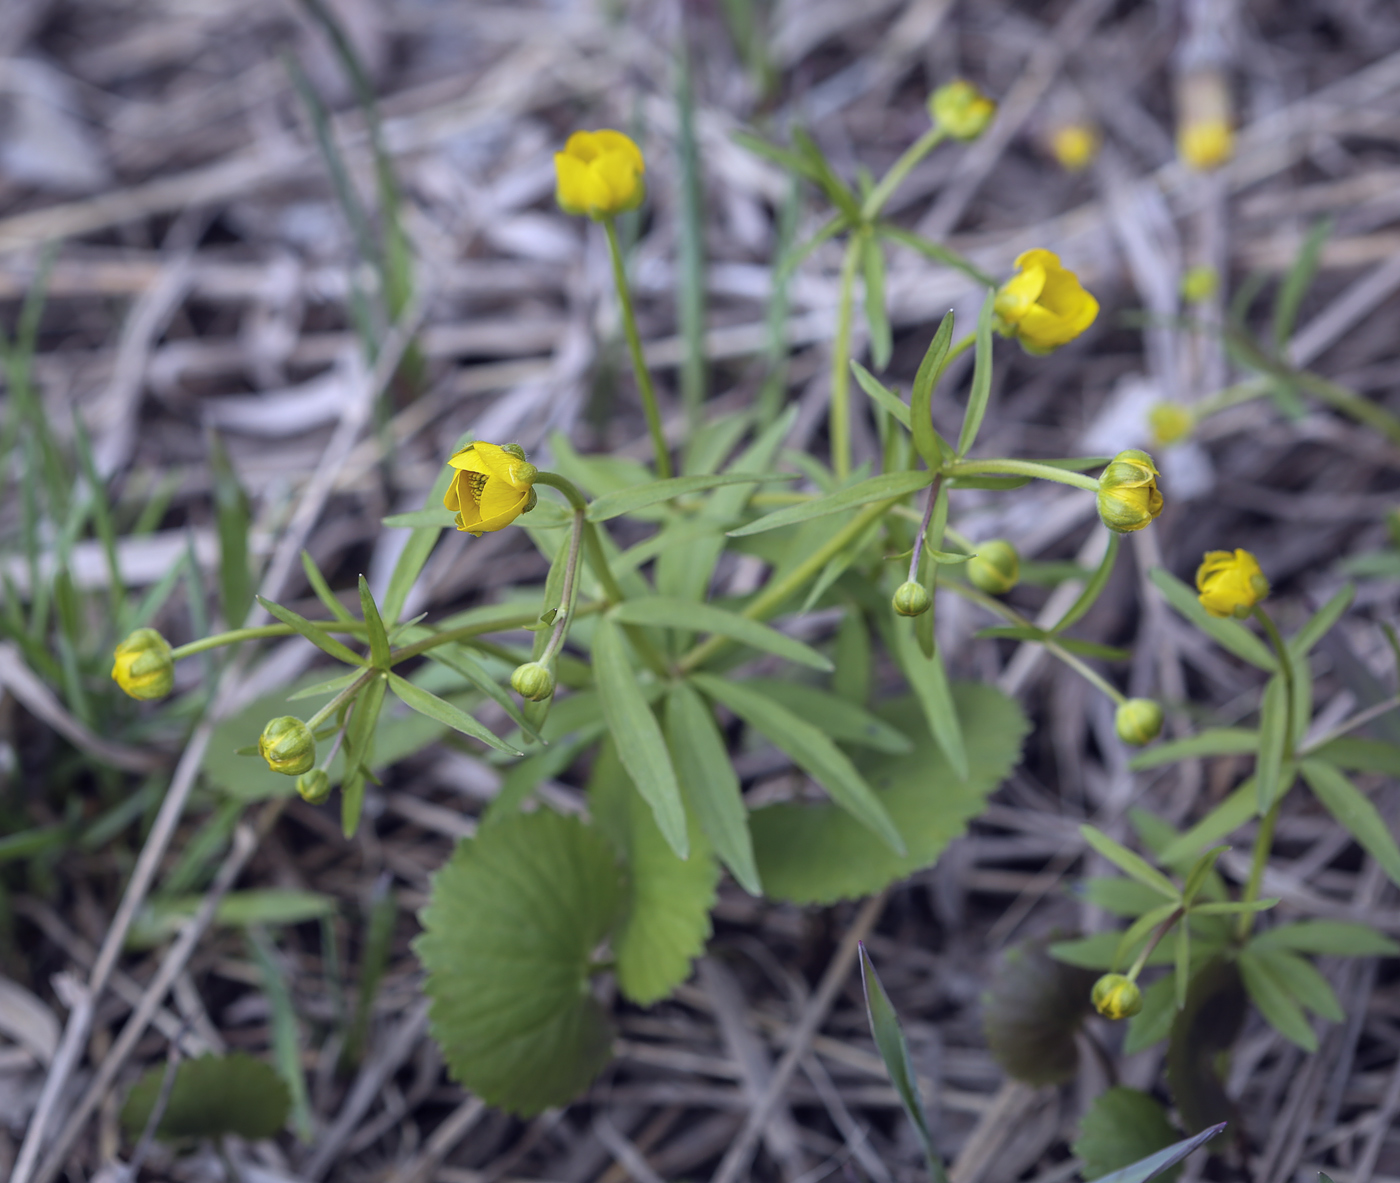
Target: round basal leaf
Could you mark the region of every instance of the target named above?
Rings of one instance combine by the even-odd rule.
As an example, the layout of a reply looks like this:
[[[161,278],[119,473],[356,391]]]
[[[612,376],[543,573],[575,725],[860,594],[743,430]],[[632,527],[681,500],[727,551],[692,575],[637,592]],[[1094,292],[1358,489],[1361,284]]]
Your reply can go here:
[[[1097,1097],[1081,1121],[1079,1135],[1072,1149],[1083,1161],[1083,1179],[1093,1180],[1134,1163],[1172,1144],[1180,1137],[1169,1121],[1161,1105],[1146,1093],[1127,1087],[1113,1087]],[[1182,1171],[1178,1165],[1156,1177],[1164,1183],[1171,1183]]]
[[[1237,1128],[1237,1109],[1225,1091],[1219,1070],[1221,1054],[1232,1047],[1241,1030],[1247,1011],[1247,998],[1236,961],[1222,956],[1206,960],[1194,973],[1188,987],[1185,1005],[1173,1022],[1167,1051],[1167,1078],[1178,1113],[1188,1133],[1197,1133],[1221,1121],[1231,1121],[1231,1130]]]
[[[605,836],[579,819],[543,810],[509,816],[460,842],[451,860],[435,875],[430,902],[420,915],[424,930],[414,947],[427,972],[431,1027],[455,1079],[488,1102],[526,1117],[571,1100],[588,1085],[609,1059],[614,1029],[588,989],[592,954],[617,920],[623,900],[622,874]]]
[[[656,824],[652,809],[639,794],[617,756],[614,744],[605,742],[594,765],[588,792],[591,813],[626,860],[628,888],[624,915],[613,937],[619,987],[630,1000],[646,1006],[659,1000],[689,976],[692,961],[702,953],[711,932],[710,912],[715,900],[720,868],[699,825],[688,825],[690,847],[686,860],[675,856]]]
[[[1021,742],[1030,725],[1016,703],[990,686],[958,683],[952,691],[962,725],[969,764],[968,780],[959,782],[931,737],[918,703],[910,696],[883,705],[876,714],[915,742],[913,751],[900,755],[859,751],[852,756],[903,838],[908,853],[899,857],[873,832],[840,807],[829,803],[785,803],[758,809],[749,816],[756,857],[767,895],[799,903],[823,903],[868,895],[932,863],[983,807],[986,799],[1019,761]]]
[[[1017,945],[1006,953],[994,973],[989,990],[983,996],[983,1023],[988,1045],[995,1059],[1010,1076],[1035,1086],[1063,1082],[1074,1075],[1078,1061],[1075,1035],[1084,1019],[1092,1011],[1091,992],[1098,973],[1055,960],[1047,950],[1056,933]]]
[[[180,1063],[164,1114],[156,1129],[161,1139],[215,1138],[231,1134],[251,1140],[269,1138],[284,1127],[292,1104],[288,1089],[273,1067],[246,1054],[236,1053],[225,1056],[207,1055]],[[122,1125],[133,1138],[141,1136],[160,1093],[166,1067],[160,1065],[147,1072],[130,1091],[121,1113]]]

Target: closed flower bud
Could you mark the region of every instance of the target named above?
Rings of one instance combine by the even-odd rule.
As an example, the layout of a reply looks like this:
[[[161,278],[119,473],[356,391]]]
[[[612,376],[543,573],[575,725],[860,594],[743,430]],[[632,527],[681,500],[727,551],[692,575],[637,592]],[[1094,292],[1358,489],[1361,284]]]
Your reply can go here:
[[[1110,973],[1100,977],[1093,987],[1091,996],[1094,1007],[1100,1015],[1116,1021],[1136,1015],[1142,1008],[1142,994],[1136,983],[1123,974]]]
[[[961,78],[935,89],[929,100],[929,112],[935,123],[956,139],[968,141],[978,138],[996,116],[997,103],[985,95],[972,83]]]
[[[332,786],[328,773],[322,769],[314,769],[298,776],[296,783],[296,791],[307,802],[314,805],[320,804],[327,800],[331,793]]]
[[[537,496],[532,486],[538,470],[526,461],[519,445],[500,446],[477,440],[452,456],[448,463],[457,470],[444,497],[444,506],[456,513],[456,528],[477,535],[502,529],[536,506]]]
[[[553,694],[555,687],[555,680],[550,670],[541,662],[529,662],[519,666],[513,671],[510,681],[512,688],[528,701],[543,701]]]
[[[174,674],[174,661],[171,647],[159,632],[150,628],[142,628],[134,631],[116,647],[111,676],[128,696],[142,700],[158,699],[169,694],[173,688]]]
[[[1200,264],[1190,268],[1182,277],[1180,291],[1183,299],[1192,304],[1203,302],[1215,294],[1219,287],[1219,275],[1215,268],[1207,264]]]
[[[614,130],[600,130],[595,132],[579,131],[570,136],[563,151],[555,154],[558,205],[568,214],[585,215],[597,220],[635,209],[642,203],[645,195],[645,163],[640,149],[627,135]]]
[[[1151,457],[1141,450],[1131,449],[1119,453],[1107,467],[1099,479],[1097,507],[1100,518],[1106,526],[1118,533],[1134,532],[1147,526],[1162,512],[1163,498],[1156,484],[1157,471]]]
[[[1211,616],[1243,618],[1269,594],[1270,586],[1255,556],[1246,550],[1236,549],[1233,553],[1226,551],[1207,552],[1195,575],[1201,604]]]
[[[967,577],[974,586],[991,595],[1002,595],[1015,587],[1019,579],[1019,554],[1007,540],[996,539],[977,544],[977,553],[967,561]]]
[[[926,588],[918,582],[910,580],[903,583],[896,590],[892,599],[894,610],[900,615],[908,617],[917,617],[928,611],[932,604],[932,597]]]
[[[1099,307],[1095,298],[1083,288],[1074,272],[1063,267],[1058,256],[1045,249],[1034,249],[1021,253],[1014,262],[1018,273],[1002,285],[996,294],[994,306],[999,331],[1018,340],[1027,351],[1034,354],[1048,353],[1081,335],[1096,319]]]
[[[259,752],[267,762],[271,770],[289,776],[298,776],[311,770],[315,762],[316,750],[315,738],[305,722],[293,716],[285,716],[272,719],[267,723],[258,741]]]
[[[1118,707],[1115,716],[1115,728],[1118,736],[1123,742],[1135,746],[1143,746],[1157,738],[1162,729],[1164,716],[1161,706],[1153,700],[1144,698],[1131,698]]]
[[[1071,173],[1080,172],[1090,165],[1098,154],[1101,138],[1097,129],[1087,124],[1077,123],[1059,126],[1051,134],[1049,143],[1051,152],[1062,168]]]
[[[1169,446],[1183,440],[1189,436],[1194,425],[1194,417],[1189,408],[1177,403],[1164,402],[1153,405],[1148,414],[1148,422],[1155,446]]]
[[[1187,167],[1197,171],[1210,171],[1228,162],[1233,154],[1232,108],[1227,81],[1219,69],[1210,68],[1189,72],[1180,78],[1177,88],[1177,149],[1180,159]]]

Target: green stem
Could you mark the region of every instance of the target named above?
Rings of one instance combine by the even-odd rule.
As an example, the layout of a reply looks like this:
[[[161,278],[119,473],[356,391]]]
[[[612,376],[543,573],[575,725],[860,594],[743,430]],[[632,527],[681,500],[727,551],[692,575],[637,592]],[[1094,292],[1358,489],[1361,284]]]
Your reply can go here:
[[[594,525],[585,518],[583,522],[583,542],[590,564],[602,585],[609,604],[622,602],[626,597],[611,571]],[[563,493],[577,516],[586,513],[588,502],[580,490],[570,480],[556,473],[544,471],[537,473],[534,483],[549,486]]]
[[[577,599],[578,583],[576,576],[579,563],[580,546],[586,523],[583,510],[576,510],[570,539],[558,616],[548,643],[539,660],[541,664],[549,667],[565,638],[573,617]]]
[[[533,480],[533,484],[539,484],[554,488],[562,493],[569,502],[572,509],[576,512],[586,512],[588,503],[582,492],[568,479],[554,472],[543,470],[537,472]]]
[[[867,197],[861,209],[862,218],[869,221],[877,217],[892,194],[917,164],[946,138],[947,133],[940,125],[934,125],[903,153]]]
[[[1393,444],[1400,444],[1400,420],[1381,407],[1343,387],[1308,371],[1299,371],[1292,375],[1303,389],[1326,404],[1377,431]]]
[[[355,697],[369,682],[374,677],[380,675],[382,671],[371,668],[363,671],[351,684],[346,687],[312,716],[307,722],[308,729],[314,733],[318,727],[334,714],[341,706]]]
[[[1144,967],[1148,959],[1171,929],[1185,914],[1182,909],[1177,909],[1162,922],[1155,931],[1152,937],[1140,953],[1126,975],[1129,981],[1135,982]]]
[[[663,431],[654,387],[645,360],[629,288],[627,282],[622,254],[613,218],[607,216],[603,221],[608,243],[623,322],[636,380],[641,394],[647,422],[654,446],[658,479],[669,479],[672,475],[671,462]]]
[[[521,628],[536,622],[539,615],[538,611],[530,611],[511,616],[442,631],[410,645],[395,649],[391,653],[391,664],[396,664],[422,654],[440,645],[470,639],[481,635]],[[608,604],[601,603],[589,604],[578,610],[578,614],[590,613],[603,610]]]
[[[1264,871],[1271,851],[1273,838],[1282,802],[1282,795],[1268,810],[1260,824],[1253,848],[1251,868],[1242,899],[1244,903],[1253,903],[1259,898]],[[1239,915],[1236,932],[1238,940],[1242,942],[1248,938],[1253,926],[1255,913],[1247,910]]]
[[[1009,459],[989,459],[985,460],[958,460],[946,466],[945,475],[952,477],[980,475],[1019,475],[1058,482],[1094,492],[1099,490],[1098,480],[1072,471],[1034,462]]]
[[[290,636],[296,631],[286,624],[270,625],[236,629],[199,639],[172,649],[172,659],[176,660],[225,645],[266,638]],[[343,621],[338,620],[318,620],[309,622],[324,631],[333,632],[362,633],[366,627],[362,621]]]
[[[848,240],[841,272],[838,305],[837,327],[833,346],[829,430],[833,468],[838,480],[845,480],[851,469],[850,418],[849,396],[851,375],[849,362],[852,327],[855,277],[861,254],[863,236],[856,234]]]
[[[1294,681],[1294,670],[1287,646],[1273,621],[1260,605],[1255,604],[1253,613],[1265,630],[1276,653],[1284,682],[1286,699],[1285,708],[1285,744],[1284,753],[1286,757],[1291,757],[1294,749],[1294,721],[1293,717],[1294,701],[1293,685]]]
[[[940,473],[934,480],[927,490],[926,504],[912,550],[908,578],[910,582],[918,579],[919,565],[927,534],[931,524],[936,503],[940,494],[943,478]]]
[[[784,577],[771,583],[742,610],[741,615],[752,620],[763,620],[774,612],[847,545],[858,537],[899,500],[891,499],[869,505],[816,551]],[[682,675],[693,671],[730,643],[729,638],[713,635],[686,653],[678,663],[677,669]]]

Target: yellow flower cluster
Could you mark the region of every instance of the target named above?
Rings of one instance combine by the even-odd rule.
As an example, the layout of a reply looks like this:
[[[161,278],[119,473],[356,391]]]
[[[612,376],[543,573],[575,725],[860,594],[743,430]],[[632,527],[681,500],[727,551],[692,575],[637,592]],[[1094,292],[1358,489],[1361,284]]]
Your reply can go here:
[[[1057,254],[1043,249],[1033,249],[1020,254],[1014,262],[1018,273],[1003,284],[995,296],[994,309],[1003,332],[1016,337],[1027,351],[1037,355],[1047,353],[1081,335],[1096,319],[1099,309],[1098,301],[1083,288],[1074,272],[1063,267]]]
[[[532,485],[538,470],[526,461],[524,451],[517,445],[500,446],[482,441],[475,441],[451,457],[448,463],[457,471],[444,497],[444,506],[456,514],[456,529],[478,536],[501,529],[535,507],[537,496]]]
[[[579,131],[570,136],[563,151],[555,154],[558,204],[566,213],[585,216],[598,220],[636,209],[645,198],[645,161],[636,143],[623,133],[606,129],[593,132]]]
[[[1196,583],[1201,604],[1211,616],[1243,618],[1269,594],[1270,586],[1255,556],[1243,549],[1207,552],[1196,573]]]

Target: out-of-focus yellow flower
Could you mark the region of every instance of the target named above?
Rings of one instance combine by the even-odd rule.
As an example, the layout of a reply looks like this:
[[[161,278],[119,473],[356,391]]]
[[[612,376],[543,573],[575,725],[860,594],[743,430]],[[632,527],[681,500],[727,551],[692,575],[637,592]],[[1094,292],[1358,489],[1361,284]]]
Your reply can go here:
[[[908,617],[917,617],[927,611],[932,605],[932,597],[928,590],[919,582],[911,580],[903,583],[897,588],[892,599],[894,610],[900,615]]]
[[[1099,309],[1097,300],[1082,287],[1075,273],[1063,267],[1057,255],[1043,248],[1022,252],[1015,262],[1017,274],[1003,284],[996,294],[994,308],[1002,332],[1016,337],[1027,351],[1036,354],[1048,353],[1076,338],[1094,322]]]
[[[1011,543],[1001,538],[977,544],[977,553],[967,561],[967,578],[974,586],[991,595],[1001,595],[1013,589],[1019,580],[1019,554]]]
[[[930,97],[928,104],[930,114],[935,123],[956,139],[967,141],[979,138],[997,114],[997,103],[987,96],[974,84],[964,79],[957,79],[936,89]]]
[[[150,628],[142,628],[134,631],[116,647],[111,675],[126,694],[140,700],[158,699],[169,694],[173,688],[174,664],[171,647],[159,632]]]
[[[1141,991],[1134,981],[1122,974],[1110,973],[1102,976],[1094,985],[1091,996],[1094,1007],[1103,1016],[1115,1021],[1130,1017],[1140,1012],[1143,1006]]]
[[[1148,422],[1154,445],[1161,447],[1168,446],[1179,442],[1189,436],[1194,425],[1194,417],[1189,408],[1177,403],[1165,402],[1153,405],[1148,414]]]
[[[1269,594],[1270,586],[1255,556],[1244,549],[1206,552],[1196,574],[1196,583],[1201,604],[1211,616],[1243,618]]]
[[[1177,152],[1185,166],[1198,171],[1208,171],[1220,167],[1232,157],[1234,144],[1232,105],[1227,78],[1219,68],[1213,66],[1187,72],[1178,79],[1176,91]]]
[[[1151,457],[1141,450],[1131,449],[1119,453],[1100,476],[1097,497],[1097,509],[1102,522],[1117,533],[1133,532],[1146,527],[1162,512],[1164,500],[1156,484],[1157,471]]]
[[[558,204],[567,214],[588,216],[597,220],[635,209],[640,205],[645,196],[645,164],[641,151],[633,140],[621,132],[606,129],[593,132],[579,131],[570,136],[563,151],[555,153]]]
[[[1144,698],[1132,698],[1120,705],[1115,714],[1115,729],[1118,736],[1123,742],[1136,746],[1143,746],[1155,739],[1161,732],[1164,719],[1163,709],[1156,701]]]
[[[1219,287],[1219,275],[1215,268],[1208,264],[1200,264],[1189,268],[1182,278],[1180,286],[1181,295],[1189,303],[1193,304],[1203,302],[1215,294]]]
[[[457,471],[444,497],[444,506],[456,513],[456,529],[475,535],[500,530],[534,508],[537,498],[532,483],[538,470],[526,461],[524,451],[517,445],[500,446],[477,440],[452,456],[448,463]]]
[[[1087,124],[1075,123],[1057,127],[1050,135],[1050,149],[1060,166],[1070,173],[1080,172],[1090,165],[1097,156],[1101,143],[1101,136],[1096,128]]]
[[[513,672],[510,681],[512,688],[526,700],[536,702],[545,700],[553,694],[555,689],[555,679],[547,666],[540,662],[530,662],[519,665]]]
[[[259,738],[258,748],[271,770],[285,775],[299,777],[310,770],[315,763],[316,745],[314,736],[304,720],[291,716],[284,716],[269,720]]]
[[[1177,140],[1178,153],[1183,162],[1196,171],[1211,171],[1226,163],[1233,155],[1234,135],[1229,123],[1221,118],[1204,122],[1188,124],[1179,130]]]

